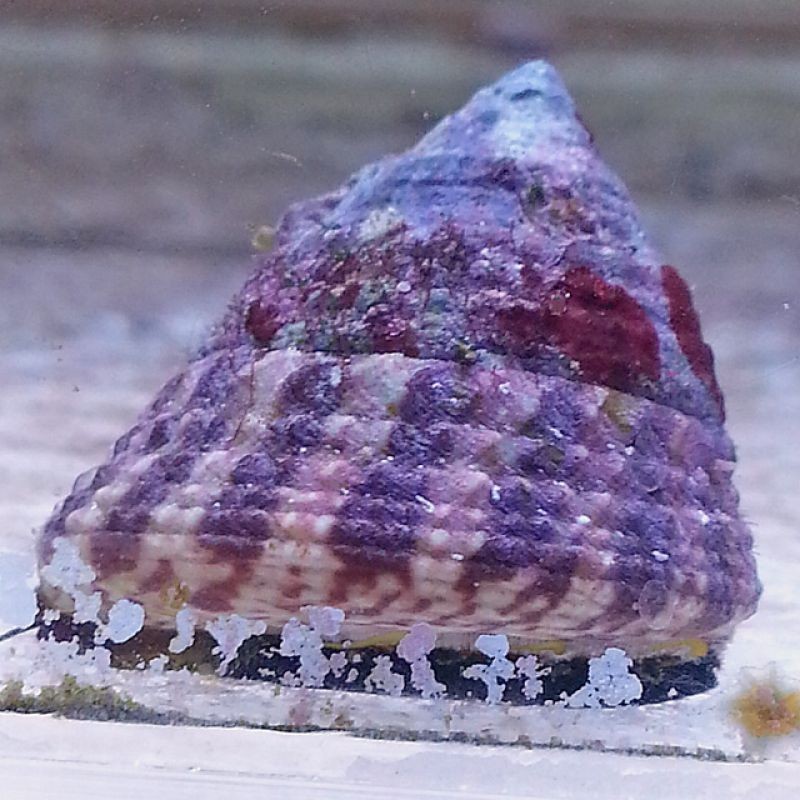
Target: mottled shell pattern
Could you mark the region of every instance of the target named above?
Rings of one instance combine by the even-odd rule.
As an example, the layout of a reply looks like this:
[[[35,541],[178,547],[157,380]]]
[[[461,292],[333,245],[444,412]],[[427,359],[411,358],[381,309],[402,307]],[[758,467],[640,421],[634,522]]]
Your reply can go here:
[[[274,243],[197,356],[168,383],[99,469],[80,479],[46,526],[38,547],[41,564],[50,562],[57,539],[69,540],[94,572],[90,589],[100,593],[103,610],[128,597],[144,606],[145,626],[174,630],[176,611],[189,607],[201,623],[233,612],[277,632],[303,606],[334,606],[345,611],[344,633],[354,639],[407,630],[422,620],[454,647],[468,646],[480,632],[504,633],[514,642],[561,641],[569,653],[591,655],[614,643],[635,654],[669,641],[699,639],[718,648],[755,608],[759,592],[749,530],[740,517],[733,483],[734,449],[725,431],[723,401],[687,286],[673,267],[663,265],[646,241],[627,191],[598,156],[557,73],[544,62],[531,62],[477,93],[461,111],[443,120],[409,152],[367,166],[334,193],[293,206],[282,220]],[[43,577],[39,592],[43,607],[72,613],[71,598]]]

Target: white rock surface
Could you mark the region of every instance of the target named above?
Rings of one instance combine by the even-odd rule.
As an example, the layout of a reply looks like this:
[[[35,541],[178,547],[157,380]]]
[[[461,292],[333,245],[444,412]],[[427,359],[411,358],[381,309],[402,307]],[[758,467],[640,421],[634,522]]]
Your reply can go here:
[[[800,780],[800,764],[730,764],[666,757],[659,759],[590,752],[489,747],[477,748],[464,744],[373,740],[337,734],[296,734],[248,729],[184,728],[77,721],[9,714],[0,716],[0,767],[5,795],[16,800],[107,800],[134,800],[157,795],[176,800],[251,800],[255,797],[274,797],[283,800],[418,800],[524,798],[531,800],[616,800],[651,797],[660,800],[721,800],[783,800],[795,796]]]

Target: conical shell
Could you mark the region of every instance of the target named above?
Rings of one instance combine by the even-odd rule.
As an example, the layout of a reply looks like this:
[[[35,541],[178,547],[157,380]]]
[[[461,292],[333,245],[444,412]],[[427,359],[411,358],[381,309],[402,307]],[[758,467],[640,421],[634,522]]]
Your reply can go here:
[[[103,609],[125,597],[143,604],[146,627],[174,629],[176,610],[188,606],[201,622],[232,612],[277,630],[303,606],[336,606],[346,613],[345,632],[354,638],[407,629],[422,620],[451,642],[470,642],[481,632],[499,632],[522,642],[560,640],[571,653],[594,653],[611,643],[639,653],[675,640],[699,639],[718,646],[754,610],[759,591],[748,533],[731,480],[735,452],[725,432],[722,398],[686,284],[647,244],[626,189],[600,160],[557,73],[544,62],[532,62],[477,93],[462,110],[441,122],[411,151],[364,168],[338,191],[291,208],[280,223],[275,242],[198,355],[166,386],[97,471],[81,479],[47,525],[40,542],[40,562],[48,565],[59,542],[73,543],[94,574],[88,589],[101,592]],[[71,599],[45,576],[39,591],[43,606],[71,612]]]

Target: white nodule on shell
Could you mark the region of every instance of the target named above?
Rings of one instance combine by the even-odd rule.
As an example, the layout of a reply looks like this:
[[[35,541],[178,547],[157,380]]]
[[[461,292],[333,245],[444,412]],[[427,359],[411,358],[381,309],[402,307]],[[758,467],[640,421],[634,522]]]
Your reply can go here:
[[[96,490],[93,497],[93,502],[103,511],[108,511],[126,492],[130,490],[130,485],[124,481],[118,481],[101,487]]]
[[[77,509],[69,514],[66,518],[64,523],[66,532],[71,535],[79,535],[85,532],[94,530],[102,524],[104,516],[103,512],[95,502],[83,508]]]
[[[153,526],[165,532],[190,534],[194,532],[206,513],[201,506],[193,506],[189,508],[183,508],[174,503],[170,503],[158,507],[152,512],[151,521]]]
[[[180,506],[186,508],[186,507],[193,508],[202,506],[208,492],[207,488],[201,484],[193,482],[176,488],[174,498],[180,502]]]
[[[129,475],[136,476],[140,476],[147,472],[152,465],[160,456],[156,453],[152,453],[147,455],[143,456],[127,466],[126,470]]]

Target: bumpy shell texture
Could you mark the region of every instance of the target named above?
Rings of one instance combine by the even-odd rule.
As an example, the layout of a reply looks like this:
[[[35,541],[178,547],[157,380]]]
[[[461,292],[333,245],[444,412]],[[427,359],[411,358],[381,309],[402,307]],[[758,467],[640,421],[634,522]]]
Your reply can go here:
[[[147,625],[169,628],[184,603],[202,619],[234,612],[277,629],[303,605],[337,605],[357,633],[405,629],[422,620],[444,635],[499,632],[528,641],[562,639],[573,652],[596,652],[600,644],[616,643],[635,651],[663,641],[698,638],[719,644],[754,610],[759,593],[749,530],[741,519],[731,478],[735,452],[725,432],[722,397],[686,284],[674,268],[663,265],[646,242],[629,195],[617,177],[601,162],[558,75],[546,62],[531,62],[477,93],[462,110],[439,123],[414,149],[362,169],[338,191],[292,207],[281,221],[274,250],[265,257],[195,359],[165,387],[100,468],[80,480],[48,523],[40,540],[40,561],[47,564],[57,537],[68,537],[94,571],[104,607],[125,596],[144,604]],[[69,611],[67,598],[43,580],[39,593],[44,606]]]

